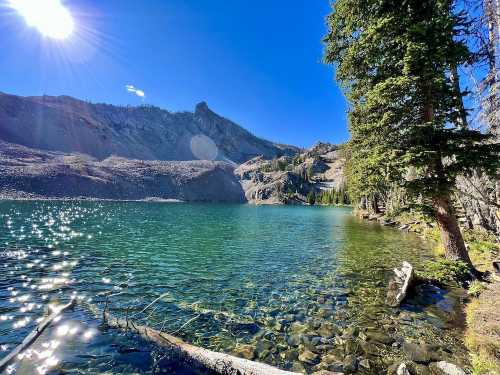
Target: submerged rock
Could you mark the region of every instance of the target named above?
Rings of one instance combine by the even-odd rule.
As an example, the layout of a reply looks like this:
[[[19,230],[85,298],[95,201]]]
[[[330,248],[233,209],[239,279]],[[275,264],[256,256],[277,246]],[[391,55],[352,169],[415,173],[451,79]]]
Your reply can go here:
[[[238,356],[249,360],[253,360],[254,359],[256,355],[255,348],[251,345],[240,345],[235,348],[233,352]]]
[[[441,375],[466,375],[465,371],[456,365],[448,362],[442,361],[438,361],[440,362],[432,363],[430,367],[434,374],[435,373]]]
[[[292,347],[297,347],[301,343],[303,335],[299,334],[294,334],[289,336],[288,335],[287,341],[288,345]]]
[[[357,361],[356,356],[352,355],[348,355],[344,358],[343,365],[343,371],[348,374],[356,372],[357,368]]]
[[[297,349],[290,349],[280,354],[281,358],[287,361],[292,362],[297,360],[299,354]]]
[[[337,332],[336,327],[331,323],[323,323],[318,330],[318,333],[321,337],[326,338],[332,338]]]
[[[386,303],[391,307],[395,307],[399,306],[401,302],[405,299],[408,291],[414,279],[414,273],[413,266],[409,263],[405,261],[400,269],[396,268],[394,270],[395,275],[391,281],[389,282],[388,291],[386,299]]]
[[[405,342],[402,345],[402,350],[407,356],[409,360],[419,363],[429,363],[432,359],[432,354],[429,349],[427,345],[418,345],[413,343]]]
[[[406,364],[405,363],[401,363],[398,367],[396,371],[396,374],[399,375],[411,375]]]
[[[380,332],[374,331],[369,331],[365,333],[365,335],[368,341],[378,342],[387,345],[391,345],[395,340],[391,337],[390,336]]]
[[[363,360],[359,361],[359,366],[362,367],[366,369],[370,369],[371,367],[370,361],[367,359],[361,359]]]
[[[408,366],[412,375],[430,375],[430,371],[428,367],[427,366],[422,364],[418,364],[414,362],[410,362],[409,364],[408,362]]]
[[[319,356],[316,354],[308,350],[304,350],[298,357],[299,361],[310,365],[314,365],[318,363],[319,361]]]
[[[293,371],[299,373],[306,373],[306,370],[304,366],[301,362],[294,362],[292,368]]]
[[[376,356],[379,352],[378,346],[373,343],[365,342],[361,342],[360,345],[361,348],[366,355],[371,356]]]

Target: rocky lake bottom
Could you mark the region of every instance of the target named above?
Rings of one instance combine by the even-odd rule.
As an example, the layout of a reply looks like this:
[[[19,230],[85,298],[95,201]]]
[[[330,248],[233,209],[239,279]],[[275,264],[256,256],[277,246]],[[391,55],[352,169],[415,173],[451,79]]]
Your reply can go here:
[[[346,208],[127,202],[2,201],[0,208],[0,359],[22,341],[52,304],[64,302],[75,296],[80,303],[45,332],[17,363],[8,368],[8,374],[131,374],[195,374],[194,370],[182,366],[162,350],[132,334],[103,327],[100,317],[93,313],[107,305],[111,313],[177,336],[189,343],[270,364],[287,370],[305,373],[323,370],[362,374],[385,373],[404,360],[414,374],[429,374],[435,361],[445,360],[467,368],[467,355],[461,339],[463,318],[459,308],[460,290],[445,290],[429,285],[420,285],[417,293],[398,308],[389,308],[384,302],[391,270],[406,259],[417,268],[432,256],[430,244],[413,234],[406,234],[357,219]]]

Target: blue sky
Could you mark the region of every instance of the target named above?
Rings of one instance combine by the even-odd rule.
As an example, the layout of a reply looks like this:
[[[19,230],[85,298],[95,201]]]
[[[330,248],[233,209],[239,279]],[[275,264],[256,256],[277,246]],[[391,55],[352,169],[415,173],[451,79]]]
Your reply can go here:
[[[308,147],[319,140],[337,143],[347,140],[345,100],[334,81],[332,68],[322,64],[322,38],[325,33],[325,17],[330,11],[329,0],[141,0],[67,0],[62,2],[71,10],[75,24],[74,34],[63,40],[44,38],[19,15],[6,7],[7,0],[0,0],[0,91],[21,95],[69,95],[95,102],[105,102],[113,104],[153,104],[172,111],[193,110],[196,102],[205,101],[216,112],[236,122],[257,135],[274,141]],[[144,99],[126,90],[126,85],[132,85],[145,93]]]

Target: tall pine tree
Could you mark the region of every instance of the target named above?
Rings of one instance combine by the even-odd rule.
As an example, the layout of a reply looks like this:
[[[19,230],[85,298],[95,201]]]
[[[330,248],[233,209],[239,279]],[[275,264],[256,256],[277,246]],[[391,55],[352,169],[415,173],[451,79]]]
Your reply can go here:
[[[457,175],[470,173],[476,167],[491,173],[495,172],[499,162],[499,145],[487,141],[488,136],[466,128],[457,122],[457,116],[463,109],[457,107],[457,88],[454,75],[457,67],[466,62],[469,57],[467,46],[459,37],[468,25],[462,14],[455,14],[451,0],[337,0],[333,6],[333,12],[328,18],[329,33],[326,37],[326,62],[335,65],[337,79],[342,86],[350,104],[349,123],[351,138],[348,147],[347,177],[349,186],[356,197],[372,194],[382,187],[395,182],[403,186],[429,208],[438,223],[447,259],[463,260],[472,266],[452,207],[451,196]]]

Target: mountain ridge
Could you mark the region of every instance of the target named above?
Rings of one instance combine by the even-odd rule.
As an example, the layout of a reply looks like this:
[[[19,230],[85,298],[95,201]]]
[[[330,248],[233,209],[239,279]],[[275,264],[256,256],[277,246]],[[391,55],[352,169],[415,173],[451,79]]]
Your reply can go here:
[[[294,146],[282,145],[257,137],[236,123],[213,112],[205,102],[198,103],[194,111],[173,112],[154,106],[119,106],[102,103],[91,103],[68,96],[18,96],[0,92],[0,139],[28,147],[52,151],[84,153],[101,160],[113,155],[127,158],[147,160],[198,160],[203,158],[228,161],[239,164],[260,155],[266,158],[273,158],[297,153],[300,149]]]

